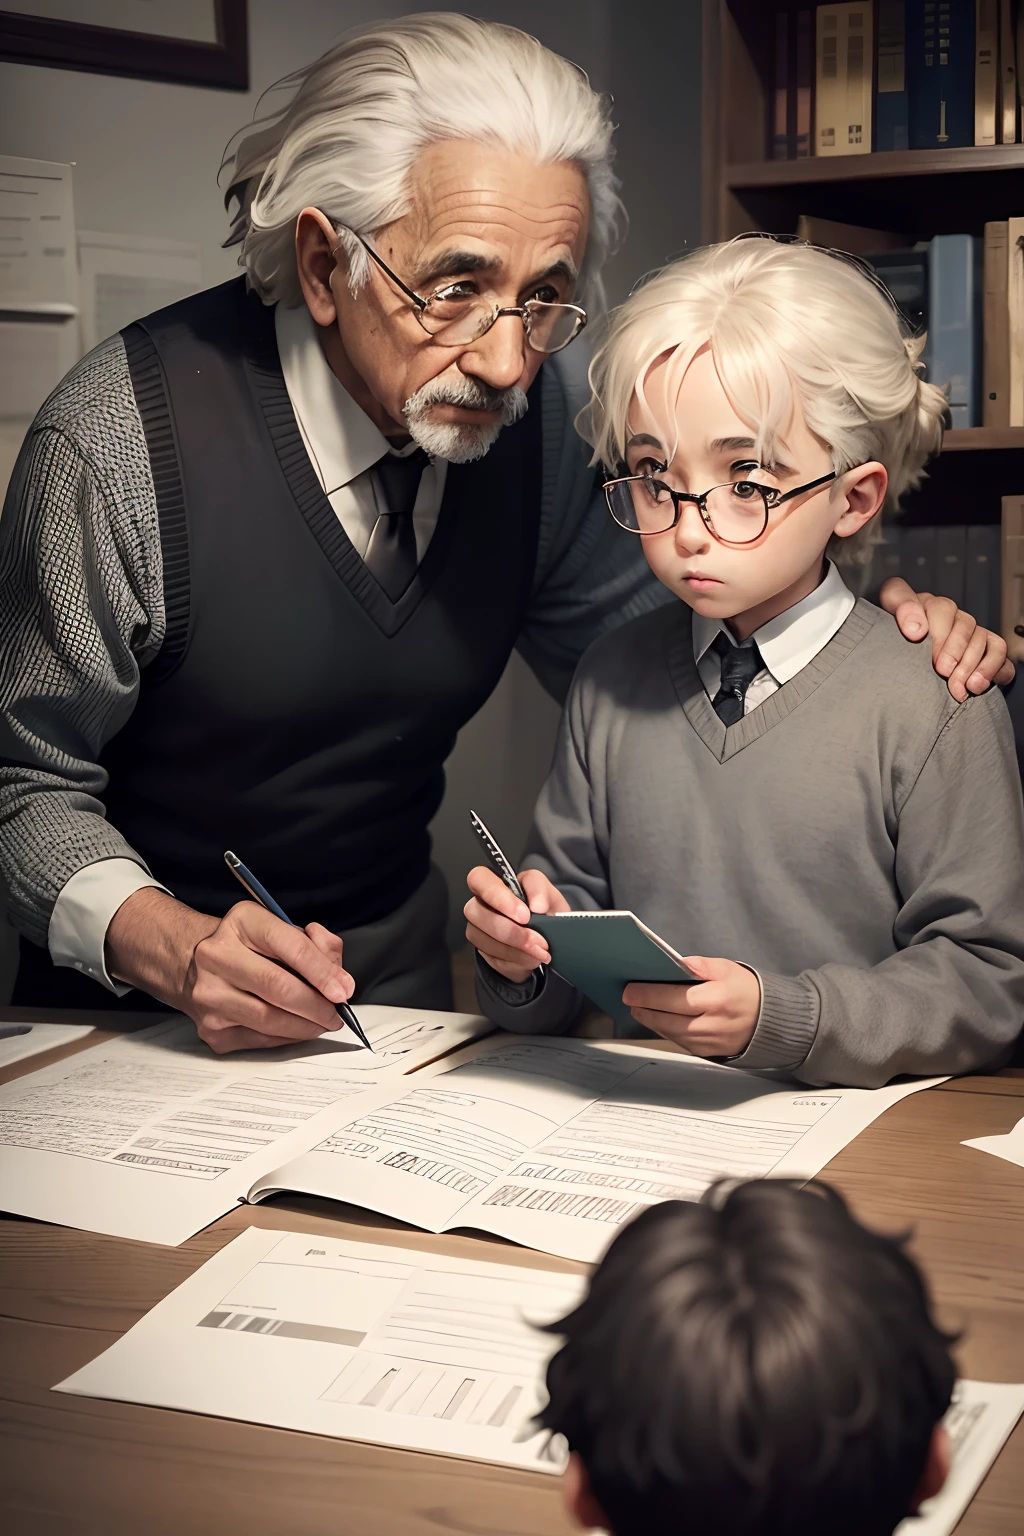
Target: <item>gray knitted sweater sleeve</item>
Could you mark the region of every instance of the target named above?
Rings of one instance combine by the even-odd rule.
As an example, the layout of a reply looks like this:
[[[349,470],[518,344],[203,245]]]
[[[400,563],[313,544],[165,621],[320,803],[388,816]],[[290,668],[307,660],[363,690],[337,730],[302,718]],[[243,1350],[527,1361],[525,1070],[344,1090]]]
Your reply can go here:
[[[164,633],[161,558],[155,500],[146,446],[120,337],[113,337],[80,361],[41,409],[22,447],[0,518],[0,864],[7,884],[10,915],[17,929],[44,945],[53,906],[64,884],[82,867],[104,858],[124,856],[143,862],[105,818],[102,798],[107,778],[96,762],[100,751],[128,718],[138,694],[140,668],[158,652]]]

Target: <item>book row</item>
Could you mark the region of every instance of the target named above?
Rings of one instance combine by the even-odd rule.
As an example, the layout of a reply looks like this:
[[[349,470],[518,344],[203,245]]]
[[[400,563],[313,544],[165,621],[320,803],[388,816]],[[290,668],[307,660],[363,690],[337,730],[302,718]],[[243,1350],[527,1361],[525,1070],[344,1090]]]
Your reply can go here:
[[[849,0],[839,3],[775,11],[774,87],[771,105],[769,157],[781,159],[1020,142],[1021,119],[1018,77],[1024,66],[1024,0]]]

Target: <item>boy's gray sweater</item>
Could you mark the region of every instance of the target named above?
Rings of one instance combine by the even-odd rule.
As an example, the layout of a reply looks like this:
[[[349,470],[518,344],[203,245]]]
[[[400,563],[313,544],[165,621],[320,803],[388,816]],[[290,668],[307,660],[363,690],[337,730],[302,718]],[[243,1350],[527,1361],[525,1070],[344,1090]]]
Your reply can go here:
[[[888,615],[860,600],[843,626],[813,661],[762,705],[727,730],[714,712],[693,663],[690,610],[681,602],[638,619],[592,645],[580,664],[565,710],[553,768],[538,805],[525,866],[543,870],[577,910],[631,909],[683,955],[725,956],[757,969],[764,994],[757,1030],[737,1066],[786,1071],[813,1085],[879,1086],[897,1074],[957,1073],[1004,1063],[1024,1021],[1024,814],[1009,718],[997,689],[959,706],[932,670],[929,649],[906,644]],[[550,972],[536,996],[478,965],[480,1003],[502,1028],[553,1033],[568,1028],[580,1002],[573,990]]]

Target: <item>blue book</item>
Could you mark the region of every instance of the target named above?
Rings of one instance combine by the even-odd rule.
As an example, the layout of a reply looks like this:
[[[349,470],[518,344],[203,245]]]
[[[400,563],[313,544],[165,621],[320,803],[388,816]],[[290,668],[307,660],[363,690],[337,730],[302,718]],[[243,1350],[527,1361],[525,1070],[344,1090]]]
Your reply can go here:
[[[906,0],[906,79],[909,103],[909,148],[914,149],[961,147],[974,144],[975,24],[975,0]]]
[[[906,0],[879,0],[878,15],[876,121],[874,146],[877,151],[899,151],[909,149],[909,104],[906,77]]]
[[[973,427],[981,424],[981,269],[981,239],[964,234],[934,236],[929,246],[929,300],[928,379],[947,391],[952,428]]]

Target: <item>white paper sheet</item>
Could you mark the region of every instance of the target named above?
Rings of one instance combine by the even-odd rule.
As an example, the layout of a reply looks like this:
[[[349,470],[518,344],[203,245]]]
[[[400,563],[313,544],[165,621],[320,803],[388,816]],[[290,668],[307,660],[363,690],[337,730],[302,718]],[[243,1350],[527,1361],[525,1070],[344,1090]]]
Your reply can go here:
[[[365,1052],[346,1030],[292,1047],[217,1057],[197,1039],[190,1021],[172,1019],[26,1076],[0,1090],[0,1210],[111,1235],[177,1245],[244,1199],[252,1182],[269,1169],[308,1149],[336,1126],[347,1100],[363,1092],[388,1096],[390,1079],[491,1027],[483,1017],[364,1007],[359,1017],[379,1053]]]
[[[28,1034],[4,1037],[0,1032],[0,1068],[31,1056],[84,1037],[94,1031],[94,1025],[71,1025],[36,1023],[28,1026]],[[0,1029],[17,1026],[17,1020],[8,1020]]]
[[[78,308],[78,295],[71,165],[0,154],[0,310],[55,316],[75,316]]]
[[[250,1191],[252,1200],[284,1188],[353,1202],[435,1232],[466,1227],[492,1232],[532,1248],[584,1261],[597,1260],[619,1227],[647,1205],[669,1198],[697,1198],[717,1177],[813,1176],[887,1107],[939,1078],[874,1090],[812,1090],[641,1047],[549,1038],[526,1041],[505,1036],[474,1048],[472,1059],[432,1077],[396,1087],[390,1099],[355,1107],[314,1150],[261,1177]]]
[[[141,317],[199,291],[203,285],[201,250],[197,244],[155,237],[82,230],[78,236],[78,261],[81,296],[81,327],[83,351],[89,351],[101,341]]]
[[[1024,1117],[1022,1117],[1008,1133],[992,1135],[963,1141],[962,1145],[985,1152],[1024,1167]]]
[[[958,1383],[953,1403],[944,1420],[953,1444],[953,1462],[947,1482],[938,1495],[922,1504],[919,1514],[900,1523],[894,1536],[949,1536],[954,1530],[1024,1410],[1024,1384],[982,1383],[964,1380]]]
[[[537,1331],[536,1325],[563,1317],[583,1293],[584,1278],[518,1267],[439,1257],[421,1251],[250,1228],[214,1256],[103,1354],[54,1388],[58,1391],[193,1412],[554,1472],[564,1465],[560,1444],[530,1431],[529,1420],[543,1401],[543,1372],[558,1339]],[[946,1421],[953,1441],[953,1467],[945,1489],[898,1529],[897,1536],[949,1536],[1024,1409],[1024,1386],[961,1381]]]
[[[533,1326],[565,1315],[581,1293],[582,1278],[537,1270],[440,1257],[419,1251],[250,1228],[212,1258],[95,1361],[60,1384],[56,1391],[149,1404],[335,1436],[554,1471],[562,1467],[557,1446],[548,1451],[547,1435],[531,1433],[528,1422],[542,1401],[543,1369],[558,1341]]]

